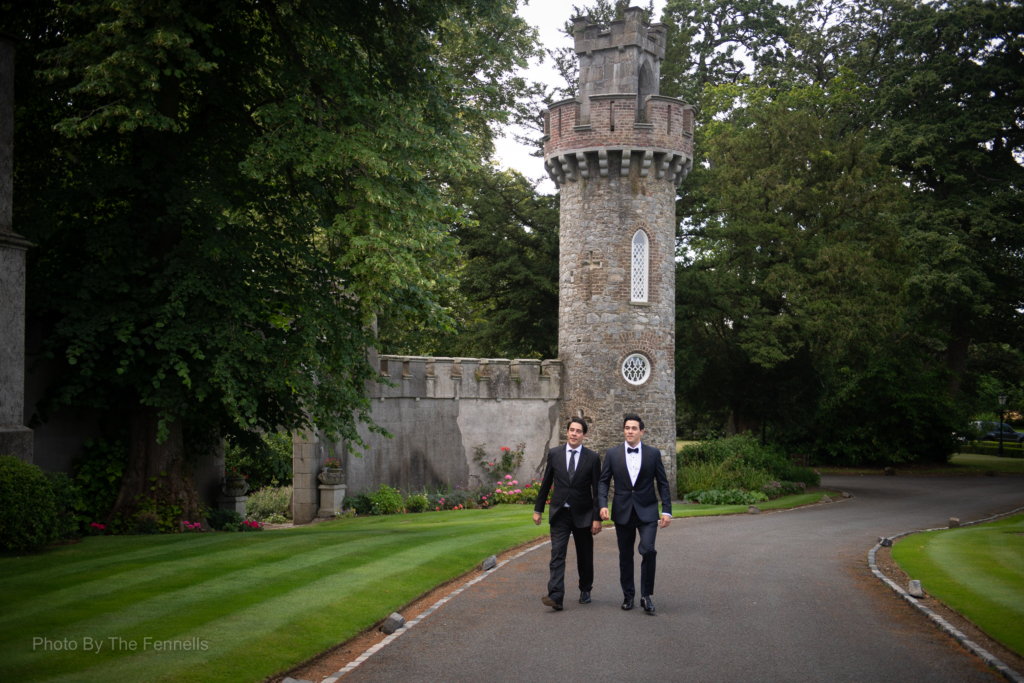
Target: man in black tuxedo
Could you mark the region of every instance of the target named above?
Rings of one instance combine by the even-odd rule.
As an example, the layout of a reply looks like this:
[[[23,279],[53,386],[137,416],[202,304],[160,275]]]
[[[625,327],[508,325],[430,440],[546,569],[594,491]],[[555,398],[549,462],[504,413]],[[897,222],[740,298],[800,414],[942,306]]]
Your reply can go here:
[[[653,615],[655,611],[653,600],[656,560],[655,540],[657,529],[667,527],[671,519],[671,493],[660,451],[641,442],[644,431],[644,422],[637,414],[626,414],[624,418],[625,443],[607,450],[599,484],[600,516],[602,520],[612,519],[607,506],[609,484],[614,477],[614,519],[619,552],[620,584],[624,594],[623,611],[632,609],[635,595],[633,549],[637,531],[640,536],[639,550],[641,557],[641,604],[645,613]],[[655,487],[661,499],[662,510],[659,518]]]
[[[590,603],[593,580],[593,536],[601,532],[597,503],[597,495],[601,464],[597,453],[582,446],[588,427],[581,418],[572,418],[567,425],[567,444],[550,449],[543,479],[538,495],[533,516],[535,524],[540,525],[548,492],[553,489],[549,514],[551,541],[550,575],[547,595],[542,598],[543,603],[560,612],[563,608],[565,562],[570,534],[574,539],[579,577],[580,604]]]

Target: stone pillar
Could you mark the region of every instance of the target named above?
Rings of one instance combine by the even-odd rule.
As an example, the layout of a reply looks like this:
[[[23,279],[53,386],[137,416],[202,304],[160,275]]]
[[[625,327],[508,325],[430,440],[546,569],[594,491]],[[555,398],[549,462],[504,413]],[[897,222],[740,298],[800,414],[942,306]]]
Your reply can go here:
[[[320,506],[317,513],[317,517],[334,519],[337,512],[341,510],[347,487],[344,483],[335,485],[327,484],[322,484],[318,486],[320,494]]]
[[[218,498],[218,505],[219,509],[232,511],[238,513],[244,519],[246,515],[246,510],[247,496],[222,496]]]
[[[33,431],[24,426],[25,318],[26,249],[33,245],[13,232],[12,217],[13,187],[13,122],[14,42],[0,32],[0,455],[13,455],[29,463],[33,461]]]
[[[334,445],[324,440],[319,432],[304,433],[296,431],[293,436],[293,477],[292,520],[295,525],[310,523],[317,515],[319,507],[320,482],[317,478],[328,457],[332,457]]]
[[[587,445],[600,452],[623,441],[623,414],[638,413],[645,422],[644,442],[659,449],[675,496],[675,409],[674,356],[676,189],[692,165],[693,109],[683,101],[658,96],[659,65],[665,54],[666,27],[643,24],[641,9],[628,8],[623,19],[608,26],[592,25],[585,17],[574,21],[575,50],[580,60],[579,99],[555,103],[545,115],[544,165],[560,189],[559,357],[563,365],[560,427],[572,416],[582,416],[589,426]]]

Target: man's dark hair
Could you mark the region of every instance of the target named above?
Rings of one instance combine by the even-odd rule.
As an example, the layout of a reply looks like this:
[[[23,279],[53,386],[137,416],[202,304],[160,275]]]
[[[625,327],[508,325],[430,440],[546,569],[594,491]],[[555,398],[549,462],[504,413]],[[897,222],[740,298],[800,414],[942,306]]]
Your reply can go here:
[[[644,423],[642,419],[638,414],[632,413],[628,413],[624,415],[623,428],[628,421],[634,421],[638,422],[641,431],[645,429]]]
[[[573,422],[580,424],[584,435],[586,435],[588,430],[587,425],[583,419],[578,417],[572,417],[568,422],[566,428],[567,432]]]

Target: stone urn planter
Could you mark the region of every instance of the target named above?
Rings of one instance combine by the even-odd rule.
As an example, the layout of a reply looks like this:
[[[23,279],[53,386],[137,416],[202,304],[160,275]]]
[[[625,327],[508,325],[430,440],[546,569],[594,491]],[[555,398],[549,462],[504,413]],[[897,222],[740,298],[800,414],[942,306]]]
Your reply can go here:
[[[341,485],[344,481],[344,474],[342,468],[325,468],[318,476],[319,481],[323,484],[328,485]]]
[[[245,479],[241,477],[230,477],[225,479],[222,490],[225,496],[232,497],[236,497],[245,496],[249,489],[249,485]]]

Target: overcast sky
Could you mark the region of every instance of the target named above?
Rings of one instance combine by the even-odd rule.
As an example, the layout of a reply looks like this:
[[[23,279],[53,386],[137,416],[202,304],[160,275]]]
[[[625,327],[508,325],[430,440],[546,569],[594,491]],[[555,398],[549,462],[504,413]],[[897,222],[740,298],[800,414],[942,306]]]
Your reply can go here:
[[[587,4],[585,0],[539,0],[529,0],[529,4],[522,4],[517,13],[538,30],[542,45],[547,48],[572,47],[572,41],[559,30],[571,16],[573,4],[581,6]],[[543,160],[529,155],[532,150],[516,142],[510,135],[496,139],[496,158],[503,167],[515,169],[531,180],[543,180],[537,188],[544,193],[555,193],[555,188],[543,169]],[[551,59],[545,59],[540,63],[534,61],[526,71],[527,78],[551,86],[559,86],[563,83]],[[654,0],[654,21],[659,20],[667,0]]]

